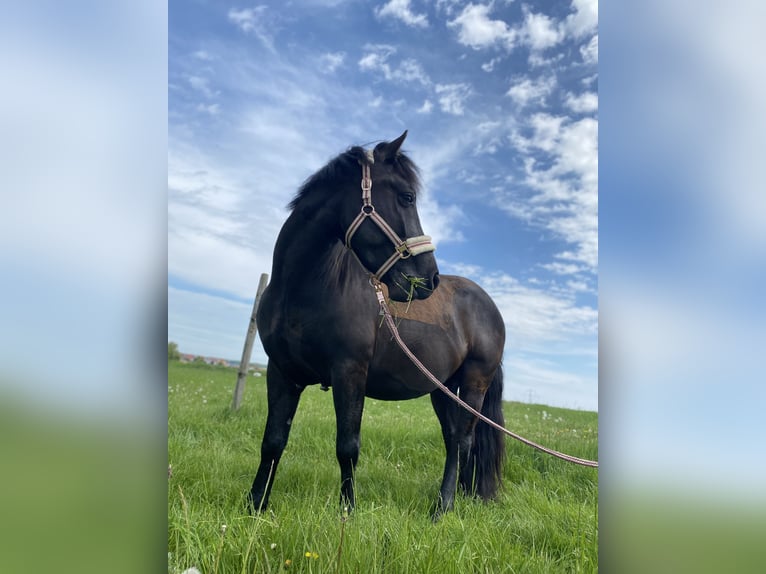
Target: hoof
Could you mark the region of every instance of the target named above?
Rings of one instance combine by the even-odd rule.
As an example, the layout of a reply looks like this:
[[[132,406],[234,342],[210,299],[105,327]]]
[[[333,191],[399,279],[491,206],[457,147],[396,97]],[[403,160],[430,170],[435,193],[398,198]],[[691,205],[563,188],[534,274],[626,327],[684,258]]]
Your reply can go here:
[[[250,515],[254,516],[259,514],[266,509],[266,505],[259,501],[260,503],[256,504],[254,496],[252,492],[248,492],[245,498],[244,504],[246,512]]]
[[[435,504],[431,513],[431,519],[433,523],[439,522],[443,516],[451,511],[453,507],[452,503],[445,505],[442,502],[441,497]]]

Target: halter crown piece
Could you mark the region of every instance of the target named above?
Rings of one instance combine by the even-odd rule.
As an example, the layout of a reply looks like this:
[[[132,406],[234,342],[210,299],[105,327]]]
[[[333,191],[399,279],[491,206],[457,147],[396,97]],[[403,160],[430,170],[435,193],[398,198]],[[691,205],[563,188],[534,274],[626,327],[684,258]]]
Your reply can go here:
[[[350,225],[345,236],[345,243],[347,248],[351,249],[351,241],[354,235],[364,221],[369,218],[378,226],[394,245],[394,252],[373,275],[378,281],[398,260],[434,251],[435,247],[427,234],[408,238],[402,240],[379,214],[375,210],[371,200],[372,181],[370,175],[370,165],[360,162],[362,169],[361,187],[362,191],[362,207],[360,212]],[[372,154],[368,153],[368,158],[373,161]]]

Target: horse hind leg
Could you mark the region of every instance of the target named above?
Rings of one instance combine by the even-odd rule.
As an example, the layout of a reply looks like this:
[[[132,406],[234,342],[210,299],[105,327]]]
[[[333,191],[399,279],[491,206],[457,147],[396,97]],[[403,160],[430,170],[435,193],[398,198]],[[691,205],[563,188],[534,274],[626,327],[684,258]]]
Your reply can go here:
[[[434,516],[435,520],[453,508],[457,483],[466,494],[479,496],[484,499],[494,498],[500,483],[501,470],[504,454],[503,434],[480,421],[473,415],[455,403],[439,389],[431,394],[432,404],[441,424],[447,454],[443,478]],[[467,362],[446,384],[451,389],[460,389],[460,398],[475,409],[496,422],[503,424],[502,409],[502,372],[499,366],[494,376],[487,376],[478,365]]]
[[[431,394],[432,404],[441,425],[446,451],[445,468],[433,517],[437,521],[441,515],[452,510],[458,483],[462,490],[466,490],[465,484],[470,475],[468,470],[473,443],[473,433],[477,418],[457,404],[439,389]],[[447,387],[455,392],[460,387],[460,398],[478,411],[482,408],[483,393],[472,390],[466,390],[465,378],[469,371],[464,364],[446,383]]]
[[[263,511],[267,507],[277,468],[283,452],[287,444],[292,423],[303,388],[289,382],[273,363],[269,360],[267,376],[268,414],[261,446],[261,460],[248,496],[249,510],[257,512]]]

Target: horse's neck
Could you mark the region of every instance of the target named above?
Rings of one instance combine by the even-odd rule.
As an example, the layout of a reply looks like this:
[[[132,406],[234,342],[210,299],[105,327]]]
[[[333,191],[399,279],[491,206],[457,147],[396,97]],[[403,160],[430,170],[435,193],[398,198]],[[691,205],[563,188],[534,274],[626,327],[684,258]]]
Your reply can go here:
[[[338,239],[333,236],[331,230],[332,221],[324,214],[317,212],[311,217],[307,217],[298,212],[293,212],[285,223],[279,236],[274,254],[272,280],[287,287],[297,283],[304,284],[308,281],[321,281],[328,278],[328,274],[339,273],[338,248]]]

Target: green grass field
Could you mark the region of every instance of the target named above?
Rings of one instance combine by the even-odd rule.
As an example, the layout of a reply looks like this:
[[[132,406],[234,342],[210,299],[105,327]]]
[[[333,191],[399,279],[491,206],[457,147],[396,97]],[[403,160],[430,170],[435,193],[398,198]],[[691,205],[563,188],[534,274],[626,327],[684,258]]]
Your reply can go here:
[[[439,426],[428,397],[405,402],[366,401],[362,429],[362,446],[357,474],[357,510],[346,520],[338,512],[339,472],[334,453],[335,427],[331,393],[312,386],[304,392],[274,485],[269,511],[255,518],[245,513],[244,496],[254,477],[266,413],[265,378],[248,378],[243,406],[236,414],[229,411],[236,374],[235,369],[169,363],[168,450],[168,555],[169,571],[179,573],[193,566],[204,574],[266,572],[430,573],[487,572],[491,573],[594,572],[598,570],[598,471],[566,463],[508,439],[503,491],[495,502],[486,503],[459,495],[453,512],[434,525],[429,515],[443,472],[444,449]],[[565,453],[596,460],[599,435],[597,413],[510,402],[504,405],[507,426],[526,437]]]

